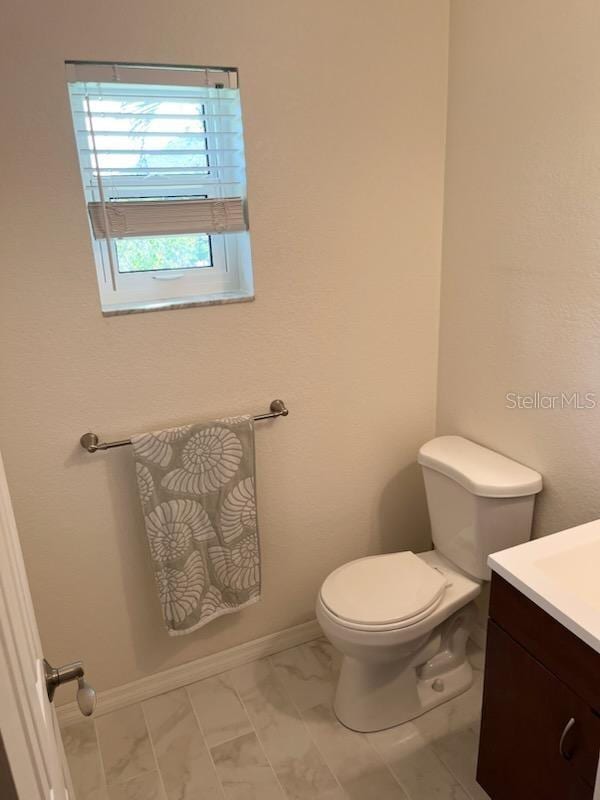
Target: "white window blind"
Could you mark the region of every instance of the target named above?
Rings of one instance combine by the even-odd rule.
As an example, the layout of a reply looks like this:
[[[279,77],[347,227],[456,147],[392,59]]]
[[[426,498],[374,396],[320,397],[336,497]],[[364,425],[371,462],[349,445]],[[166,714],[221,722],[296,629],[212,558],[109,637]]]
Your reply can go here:
[[[88,206],[93,234],[96,239],[110,237],[122,238],[127,237],[142,237],[191,233],[209,233],[218,234],[245,230],[246,226],[242,198],[233,198],[189,200],[161,200],[88,202]]]
[[[220,233],[245,229],[244,200],[244,158],[237,72],[206,69],[179,69],[114,65],[69,64],[69,79],[77,140],[93,233],[96,238],[157,235],[191,232]]]

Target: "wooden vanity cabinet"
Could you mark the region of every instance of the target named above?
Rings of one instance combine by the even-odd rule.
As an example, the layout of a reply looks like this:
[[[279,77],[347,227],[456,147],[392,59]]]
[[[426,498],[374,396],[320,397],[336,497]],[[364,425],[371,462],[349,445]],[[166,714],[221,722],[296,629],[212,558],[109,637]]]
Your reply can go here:
[[[592,800],[600,746],[600,655],[498,575],[493,574],[486,656],[485,677],[477,780],[493,800]]]

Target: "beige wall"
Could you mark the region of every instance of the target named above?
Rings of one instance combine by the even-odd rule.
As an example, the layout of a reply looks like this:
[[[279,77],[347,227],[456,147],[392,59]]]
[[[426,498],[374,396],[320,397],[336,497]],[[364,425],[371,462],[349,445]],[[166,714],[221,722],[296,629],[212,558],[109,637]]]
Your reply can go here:
[[[536,511],[536,535],[544,535],[600,516],[599,466],[600,418],[600,6],[596,0],[453,0],[451,7],[450,73],[438,410],[438,431],[461,433],[540,470],[546,485]],[[555,392],[596,392],[599,405],[595,410],[510,410],[504,407],[506,392]]]
[[[447,3],[436,0],[260,0],[211,3],[201,0],[115,0],[41,3],[25,0],[3,14],[2,191],[9,230],[1,238],[2,409],[0,436],[46,655],[54,663],[82,657],[97,688],[104,689],[312,618],[318,584],[334,566],[365,553],[426,545],[427,526],[421,482],[414,463],[416,449],[434,430],[447,60]],[[64,59],[116,60],[239,66],[241,77],[257,299],[255,303],[101,318],[65,86]],[[78,449],[78,437],[89,428],[109,438],[231,412],[261,411],[278,395],[290,406],[289,419],[261,425],[257,431],[259,504],[264,563],[264,601],[187,637],[172,640],[163,632],[135,493],[130,453],[124,450],[90,456]]]

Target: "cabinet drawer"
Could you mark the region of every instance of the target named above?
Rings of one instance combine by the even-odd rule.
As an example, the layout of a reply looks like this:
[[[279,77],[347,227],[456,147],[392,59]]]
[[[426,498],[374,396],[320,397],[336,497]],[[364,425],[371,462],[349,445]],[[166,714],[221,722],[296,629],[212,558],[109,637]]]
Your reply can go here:
[[[592,797],[600,743],[600,721],[585,703],[491,620],[488,627],[488,636],[481,734],[477,779],[493,800],[586,800]],[[571,717],[576,721],[562,744],[568,759],[561,755],[559,747],[562,734]]]
[[[490,617],[539,661],[547,667],[550,671],[582,697],[591,708],[600,711],[600,655],[556,620],[498,575],[494,573],[492,579],[490,606]]]

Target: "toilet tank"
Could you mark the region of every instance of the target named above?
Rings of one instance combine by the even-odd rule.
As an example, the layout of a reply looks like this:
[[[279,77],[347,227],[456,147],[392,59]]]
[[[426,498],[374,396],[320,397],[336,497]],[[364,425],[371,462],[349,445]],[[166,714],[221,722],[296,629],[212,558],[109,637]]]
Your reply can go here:
[[[423,472],[434,547],[443,556],[472,577],[488,581],[491,575],[486,560],[490,554],[525,542],[530,538],[535,496],[542,489],[542,478],[539,473],[515,461],[459,436],[442,436],[428,442],[421,447],[417,458]]]

